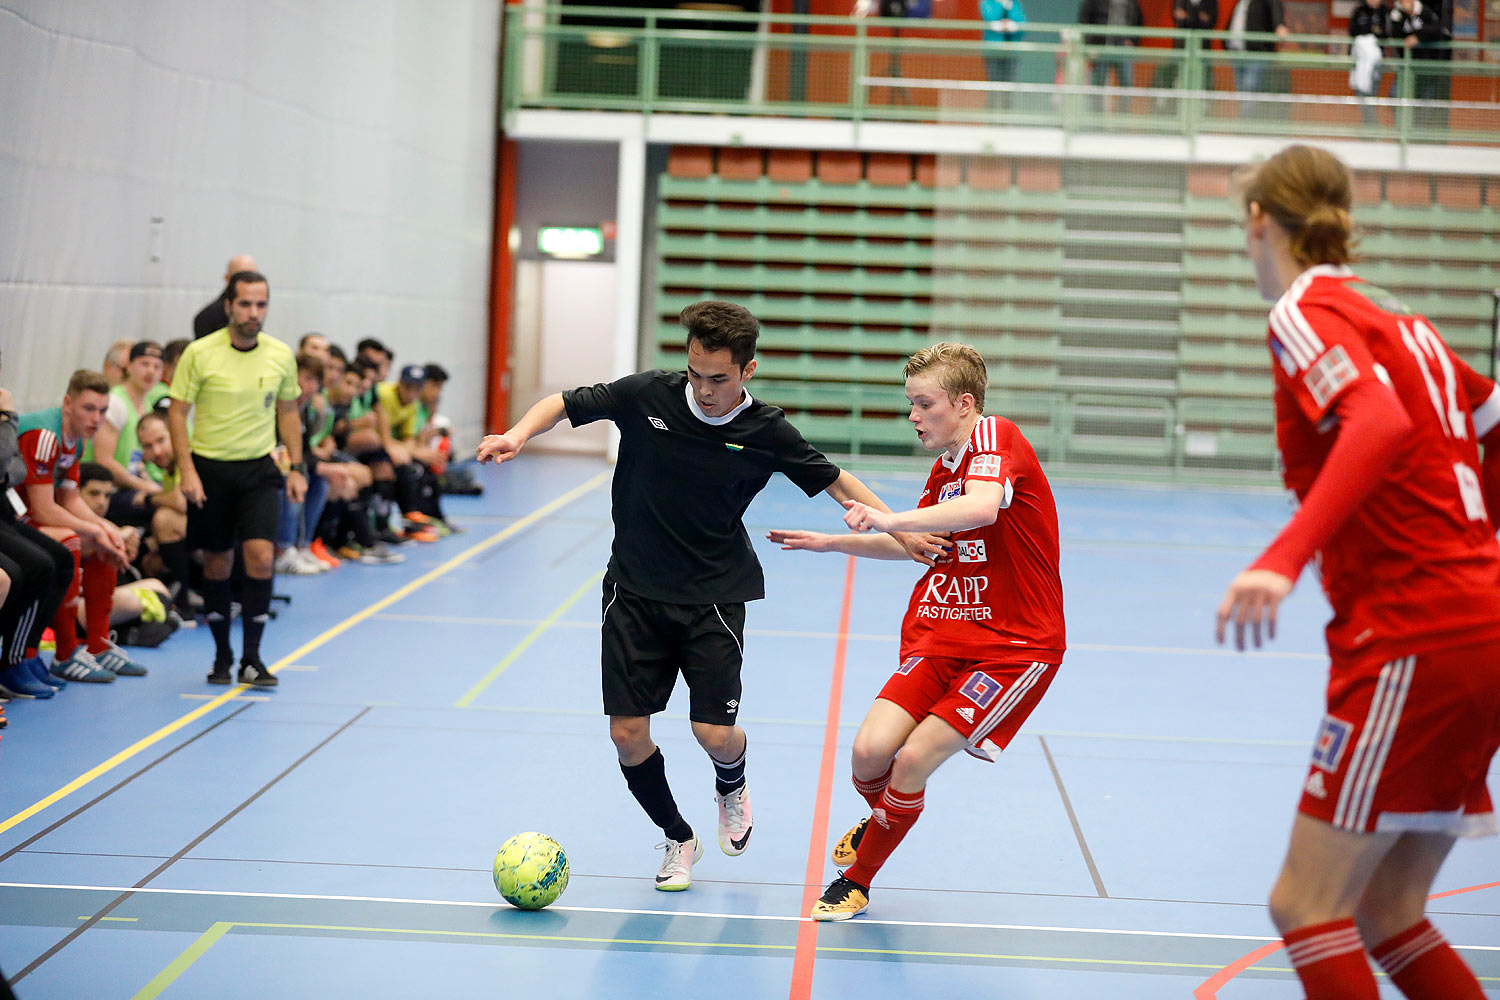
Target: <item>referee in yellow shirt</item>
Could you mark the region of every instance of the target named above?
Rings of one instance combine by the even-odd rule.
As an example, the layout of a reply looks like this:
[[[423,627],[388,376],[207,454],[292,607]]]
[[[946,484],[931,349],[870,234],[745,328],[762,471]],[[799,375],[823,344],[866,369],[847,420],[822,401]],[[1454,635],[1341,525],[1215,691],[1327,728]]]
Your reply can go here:
[[[260,332],[268,309],[268,280],[256,271],[240,271],[231,276],[226,293],[227,327],[194,342],[182,352],[172,380],[169,425],[188,514],[188,547],[204,550],[204,608],[217,649],[209,683],[230,684],[234,655],[229,639],[231,608],[230,580],[236,540],[241,544],[246,579],[242,596],[243,645],[238,681],[258,687],[276,686],[277,678],[261,663],[259,647],[272,593],[274,543],[282,488],[291,502],[302,501],[307,486],[296,402],[299,394],[294,353],[287,344]],[[279,430],[291,462],[291,470],[284,478],[271,456]],[[186,419],[192,409],[194,422],[190,436]]]

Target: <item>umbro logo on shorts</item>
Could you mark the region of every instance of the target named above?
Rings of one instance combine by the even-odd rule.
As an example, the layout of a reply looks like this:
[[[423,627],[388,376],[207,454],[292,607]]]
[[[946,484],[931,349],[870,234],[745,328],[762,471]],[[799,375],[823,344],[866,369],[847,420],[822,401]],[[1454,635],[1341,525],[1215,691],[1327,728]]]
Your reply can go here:
[[[668,429],[666,423],[659,418],[651,415],[648,419],[649,423],[658,430],[667,431]]]
[[[738,703],[737,699],[732,699],[726,702],[726,708],[731,715],[737,711]]]

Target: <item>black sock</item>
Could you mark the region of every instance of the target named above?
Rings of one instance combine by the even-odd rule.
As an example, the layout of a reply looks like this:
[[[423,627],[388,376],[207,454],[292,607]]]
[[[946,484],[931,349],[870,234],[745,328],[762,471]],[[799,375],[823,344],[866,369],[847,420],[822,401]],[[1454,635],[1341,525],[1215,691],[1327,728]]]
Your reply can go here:
[[[635,766],[619,765],[631,792],[653,823],[661,827],[668,838],[678,842],[692,840],[693,830],[680,815],[665,776],[663,755],[658,747],[646,760]]]
[[[413,462],[396,468],[397,478],[395,485],[395,490],[398,506],[403,514],[419,512],[421,508],[421,499],[420,488],[422,468],[419,464]]]
[[[204,601],[204,612],[215,642],[216,650],[215,663],[233,662],[233,652],[230,642],[231,589],[229,579],[217,580],[205,577],[202,582],[202,594]]]
[[[390,531],[389,521],[392,507],[395,503],[396,491],[396,485],[394,481],[376,481],[374,485],[375,496],[371,508],[375,530],[382,532]]]
[[[182,612],[189,608],[188,594],[190,587],[189,557],[186,542],[181,540],[176,542],[159,542],[159,550],[164,564],[178,584],[178,588],[174,602],[175,607]]]
[[[729,763],[723,763],[710,757],[716,773],[716,789],[719,795],[726,795],[744,786],[745,782],[744,772],[748,747],[747,739],[737,760]]]
[[[373,488],[367,488],[360,492],[357,498],[349,503],[347,509],[347,521],[355,542],[363,548],[372,547],[377,541],[372,527],[368,502],[373,494]]]
[[[243,650],[241,662],[260,661],[260,640],[267,621],[272,589],[272,579],[259,579],[247,576],[243,584],[241,614],[243,634]]]

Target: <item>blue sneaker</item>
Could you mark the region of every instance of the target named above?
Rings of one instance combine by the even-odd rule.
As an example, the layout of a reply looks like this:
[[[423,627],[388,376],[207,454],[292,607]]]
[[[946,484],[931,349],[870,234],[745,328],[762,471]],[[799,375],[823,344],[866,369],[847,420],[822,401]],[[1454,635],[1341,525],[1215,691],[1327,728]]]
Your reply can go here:
[[[0,686],[18,698],[45,699],[53,697],[56,692],[48,685],[36,680],[24,662],[0,668]]]
[[[110,640],[107,648],[95,657],[101,667],[120,676],[144,676],[148,673],[145,667],[130,659],[123,649],[114,642]]]
[[[54,677],[49,673],[47,663],[43,656],[39,655],[22,661],[21,666],[26,667],[39,682],[59,690],[67,686],[67,682],[60,678]]]
[[[117,678],[114,672],[102,666],[84,646],[80,646],[71,657],[62,661],[54,661],[49,670],[55,676],[59,676],[71,681],[78,681],[88,683],[111,683]]]

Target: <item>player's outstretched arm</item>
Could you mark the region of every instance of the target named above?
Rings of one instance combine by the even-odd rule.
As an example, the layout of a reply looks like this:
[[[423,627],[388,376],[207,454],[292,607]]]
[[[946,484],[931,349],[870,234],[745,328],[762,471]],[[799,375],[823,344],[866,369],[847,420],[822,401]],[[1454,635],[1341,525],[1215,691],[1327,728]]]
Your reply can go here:
[[[833,552],[869,558],[903,561],[909,557],[908,551],[898,540],[887,534],[832,534],[792,529],[772,529],[766,536],[768,540],[781,546],[783,550],[801,550],[819,552]]]
[[[897,513],[884,512],[858,500],[846,501],[845,523],[855,532],[877,531],[886,532],[951,532],[968,530],[994,523],[1004,500],[1004,484],[989,480],[972,480],[965,484],[963,495],[944,503]]]
[[[951,543],[944,535],[922,531],[910,532],[891,532],[891,537],[901,546],[907,557],[924,565],[931,566],[946,555],[951,548]],[[846,508],[851,502],[856,502],[878,511],[889,513],[889,507],[860,480],[847,470],[841,470],[838,479],[824,491]],[[878,555],[874,558],[894,558],[886,555]]]
[[[542,399],[532,406],[516,425],[503,434],[488,435],[484,437],[477,449],[476,456],[481,463],[492,461],[502,463],[516,457],[530,438],[550,430],[567,414],[561,393],[555,393]]]

